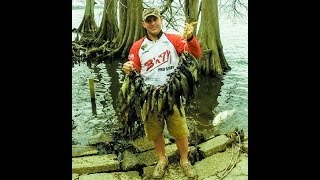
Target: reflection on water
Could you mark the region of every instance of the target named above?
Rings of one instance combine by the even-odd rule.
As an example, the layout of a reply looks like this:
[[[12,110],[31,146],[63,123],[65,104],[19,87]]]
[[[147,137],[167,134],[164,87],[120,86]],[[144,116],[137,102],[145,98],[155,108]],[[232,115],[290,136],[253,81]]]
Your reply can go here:
[[[73,118],[77,127],[73,131],[73,139],[76,143],[83,144],[87,144],[87,139],[98,131],[103,129],[107,124],[118,123],[118,119],[116,111],[116,104],[118,93],[124,79],[124,75],[122,71],[122,65],[125,60],[113,60],[98,64],[92,63],[90,67],[85,63],[76,64],[73,68],[73,86],[72,90],[73,106]],[[200,79],[200,85],[197,89],[196,98],[186,109],[188,122],[192,122],[193,119],[198,121],[205,125],[210,124],[214,116],[213,110],[217,104],[217,97],[220,91],[221,82],[214,78],[204,77]],[[89,80],[91,77],[94,81],[96,99],[93,103],[90,95]],[[114,119],[111,122],[110,119]]]
[[[217,106],[218,102],[217,103],[217,98],[219,94],[221,85],[221,81],[219,79],[208,77],[201,77],[200,81],[200,85],[197,89],[197,91],[195,99],[191,104],[190,106],[186,108],[187,116],[188,119],[194,119],[198,121],[202,124],[206,125],[210,124],[210,120],[213,119],[214,115],[215,115],[212,110]]]
[[[92,114],[95,115],[97,115],[96,105],[95,98],[91,98]]]

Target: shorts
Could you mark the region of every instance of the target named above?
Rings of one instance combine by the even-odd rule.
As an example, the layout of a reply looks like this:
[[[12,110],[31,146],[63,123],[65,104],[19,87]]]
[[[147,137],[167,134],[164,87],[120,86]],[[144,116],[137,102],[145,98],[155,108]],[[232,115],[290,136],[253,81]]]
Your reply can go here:
[[[173,115],[169,116],[164,120],[158,120],[158,116],[157,113],[153,113],[149,114],[147,118],[144,122],[144,128],[146,136],[149,141],[155,141],[159,134],[163,133],[165,123],[167,124],[167,128],[169,132],[169,134],[175,138],[176,139],[184,138],[185,137],[189,137],[189,132],[186,121],[185,111],[183,106],[181,107],[181,111],[183,116],[181,116],[179,111],[176,105],[174,105],[173,108],[174,112]]]

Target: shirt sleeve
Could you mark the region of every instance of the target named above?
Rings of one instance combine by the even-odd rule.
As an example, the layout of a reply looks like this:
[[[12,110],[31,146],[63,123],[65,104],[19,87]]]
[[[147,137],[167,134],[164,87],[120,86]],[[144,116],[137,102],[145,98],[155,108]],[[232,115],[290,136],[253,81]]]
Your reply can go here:
[[[138,40],[140,41],[135,42],[132,46],[129,52],[128,59],[129,61],[133,61],[134,62],[134,66],[140,73],[141,69],[141,65],[140,58],[138,52],[139,54],[140,45],[141,47],[142,40]]]
[[[200,58],[201,54],[201,50],[199,42],[198,43],[197,39],[193,34],[193,36],[189,42],[186,40],[182,38],[182,36],[174,34],[166,34],[166,35],[170,41],[174,46],[178,54],[179,55],[180,55],[185,51],[187,51],[198,59]]]

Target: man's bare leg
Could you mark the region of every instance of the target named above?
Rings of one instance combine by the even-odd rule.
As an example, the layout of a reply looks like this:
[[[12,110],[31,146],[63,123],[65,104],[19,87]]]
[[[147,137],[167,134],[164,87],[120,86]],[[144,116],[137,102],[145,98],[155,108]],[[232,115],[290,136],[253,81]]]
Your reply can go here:
[[[176,139],[176,144],[178,148],[180,155],[180,162],[183,163],[187,163],[188,161],[188,139],[187,137],[183,137],[185,138]]]
[[[166,160],[165,149],[165,143],[163,133],[161,133],[154,142],[156,152],[158,156],[159,160],[159,162],[164,163],[165,163],[167,159]]]
[[[188,138],[186,137],[184,138],[176,139],[176,143],[180,154],[180,166],[182,167],[183,171],[189,178],[193,178],[197,177],[197,174],[195,170],[192,166],[188,159]]]
[[[166,157],[165,152],[165,144],[163,134],[162,132],[156,139],[154,142],[156,152],[158,156],[159,160],[159,161],[156,166],[153,173],[153,177],[156,179],[158,179],[162,178],[165,173],[166,168],[168,167],[168,163],[169,163]]]

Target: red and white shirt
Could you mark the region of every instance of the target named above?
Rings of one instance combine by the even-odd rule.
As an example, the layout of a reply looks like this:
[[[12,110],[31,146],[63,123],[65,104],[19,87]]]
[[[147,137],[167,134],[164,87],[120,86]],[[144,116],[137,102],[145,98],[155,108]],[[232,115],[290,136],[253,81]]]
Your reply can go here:
[[[200,46],[194,35],[190,42],[188,42],[179,35],[164,33],[161,31],[159,35],[159,39],[155,41],[150,40],[146,36],[135,42],[131,48],[128,57],[128,59],[134,62],[134,66],[140,73],[144,79],[145,83],[155,85],[163,85],[170,76],[166,76],[171,73],[177,68],[179,60],[179,55],[185,51],[187,51],[197,58],[199,58],[201,54]]]

